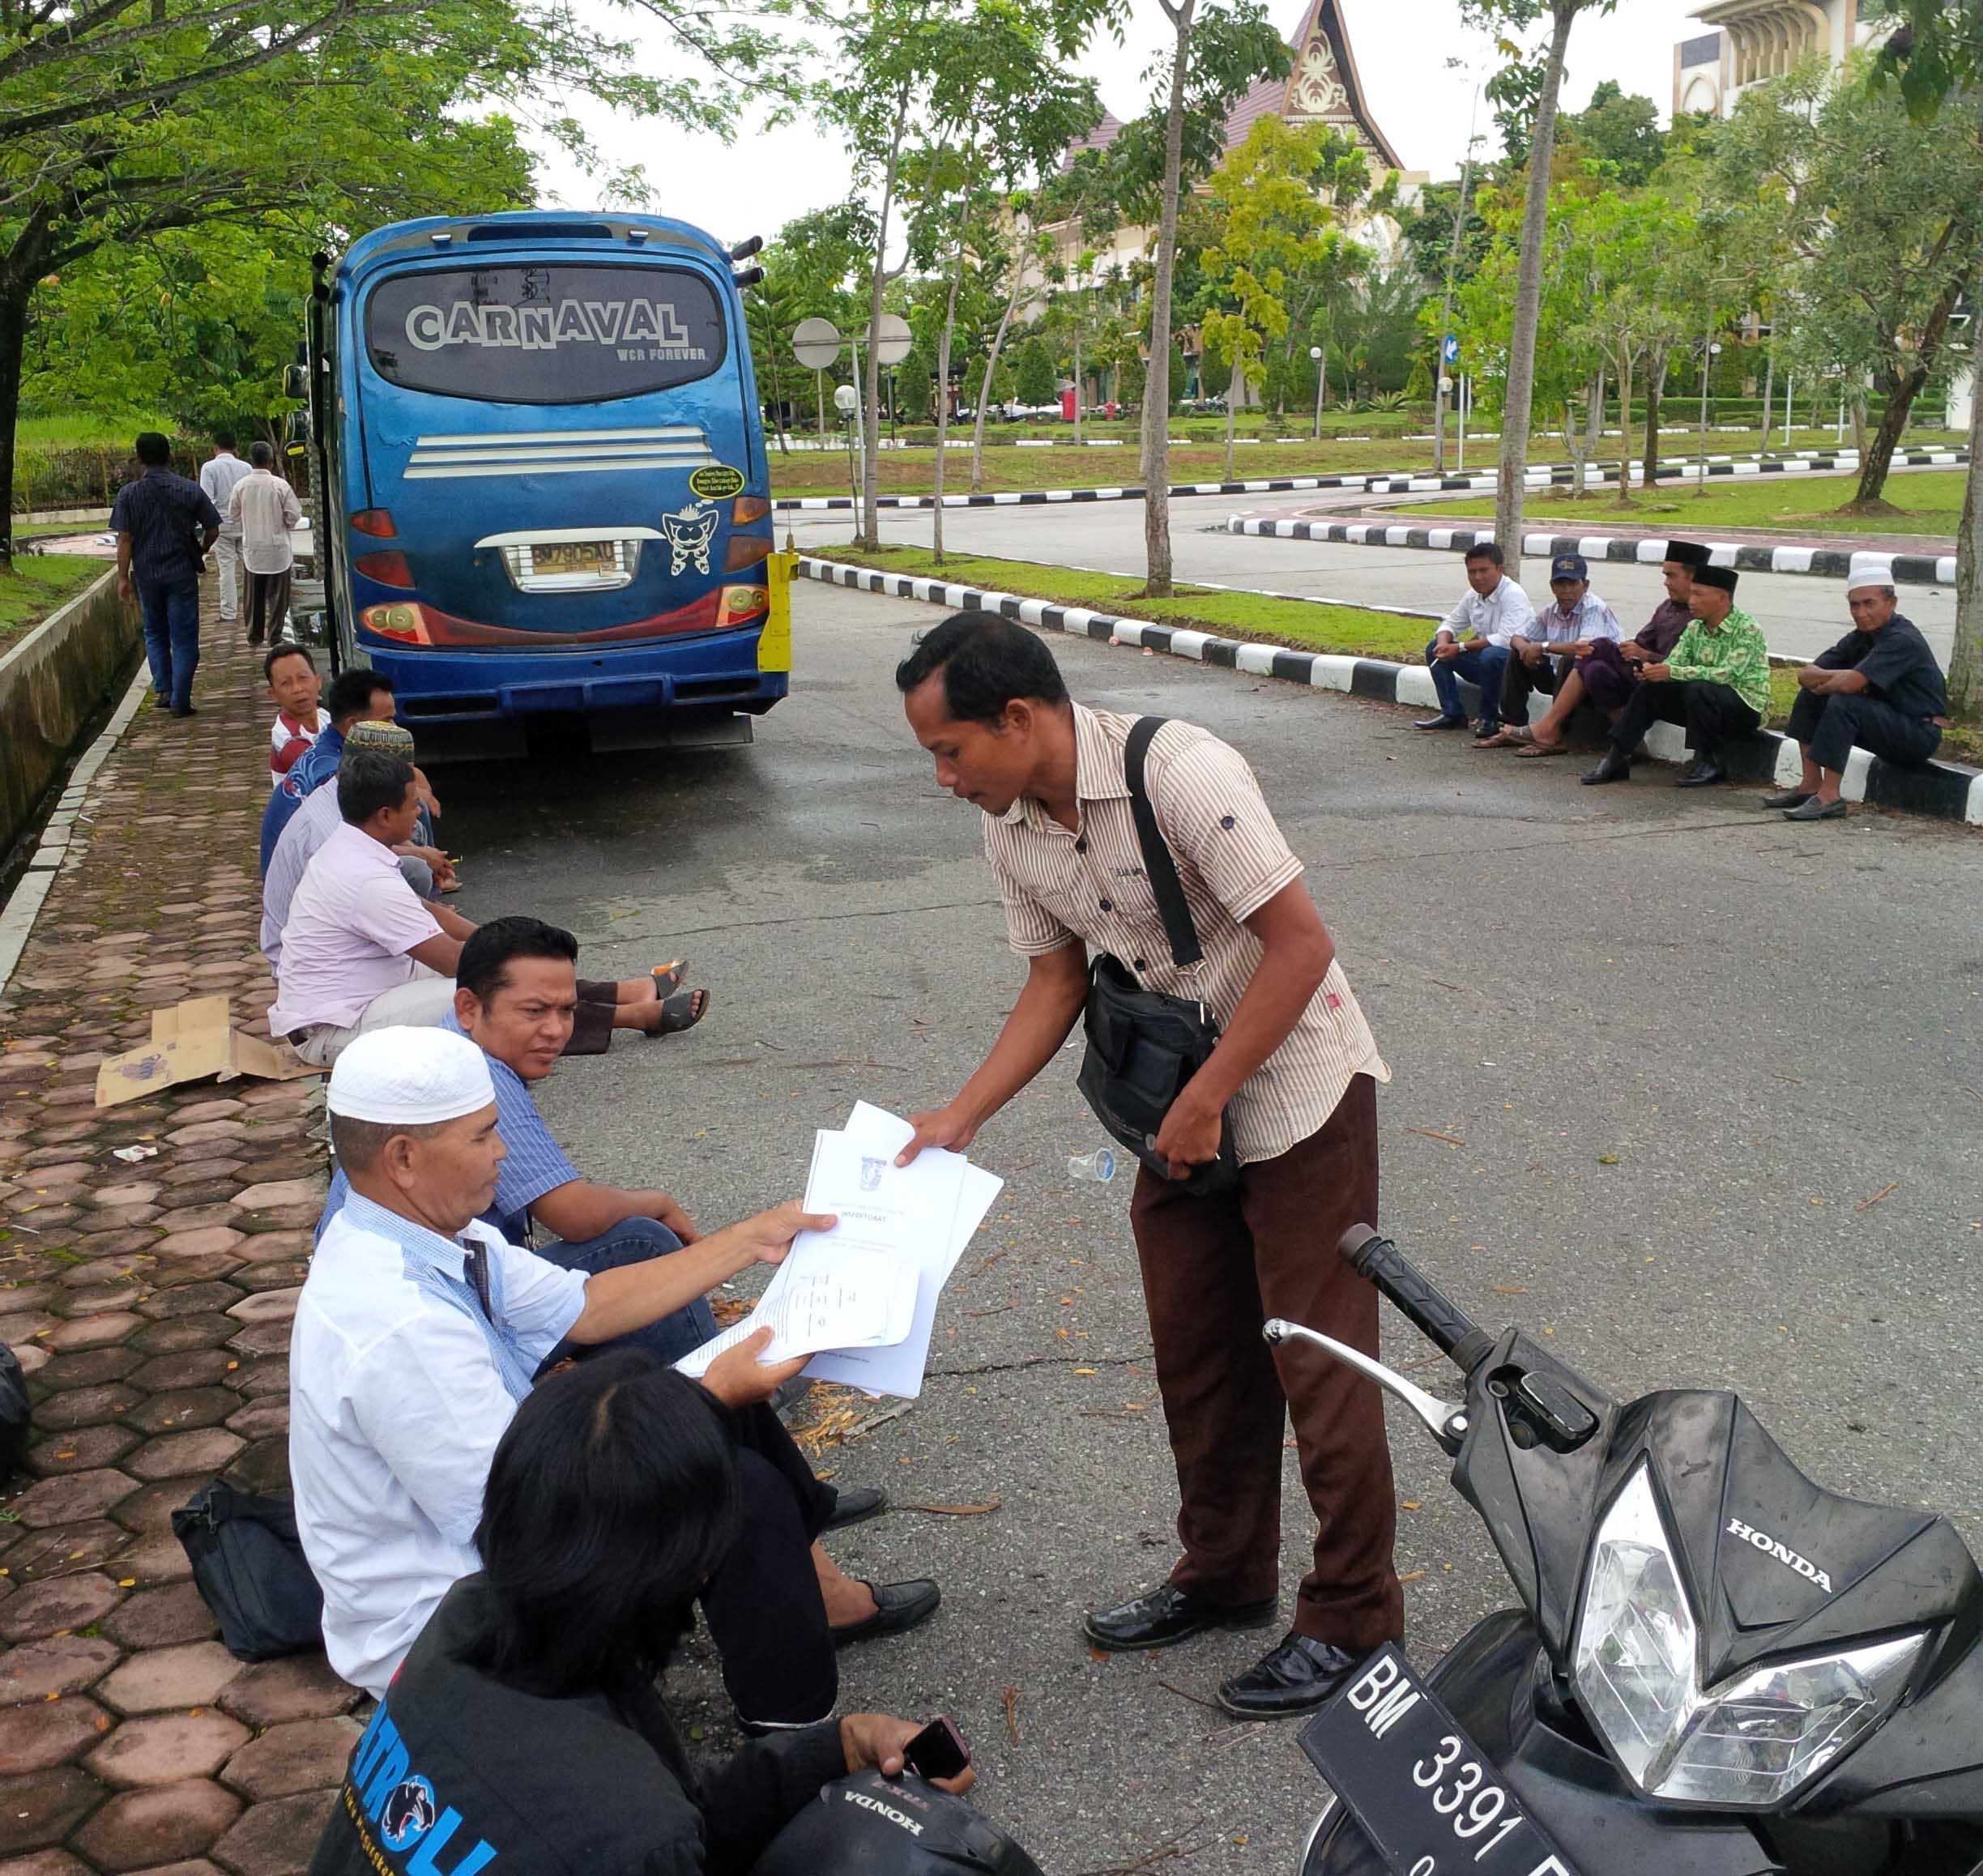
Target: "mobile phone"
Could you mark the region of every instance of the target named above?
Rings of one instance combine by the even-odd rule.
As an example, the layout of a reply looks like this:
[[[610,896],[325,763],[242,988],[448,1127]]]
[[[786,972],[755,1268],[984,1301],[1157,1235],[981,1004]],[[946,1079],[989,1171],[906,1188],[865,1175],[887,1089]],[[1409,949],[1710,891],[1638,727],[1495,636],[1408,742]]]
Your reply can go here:
[[[918,1733],[902,1750],[906,1769],[928,1780],[955,1778],[970,1764],[970,1751],[959,1732],[947,1717],[939,1716]]]

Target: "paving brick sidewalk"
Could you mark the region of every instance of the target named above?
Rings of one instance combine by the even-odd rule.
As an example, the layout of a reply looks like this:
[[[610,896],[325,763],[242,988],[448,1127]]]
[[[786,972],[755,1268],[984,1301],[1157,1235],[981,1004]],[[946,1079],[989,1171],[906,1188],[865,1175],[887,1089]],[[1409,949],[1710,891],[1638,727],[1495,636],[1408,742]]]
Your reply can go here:
[[[79,834],[0,1006],[0,1333],[27,1366],[36,1412],[29,1476],[8,1482],[0,1516],[0,1876],[65,1876],[168,1868],[173,1876],[283,1876],[305,1868],[357,1729],[360,1697],[315,1656],[245,1667],[223,1648],[168,1523],[170,1512],[218,1474],[258,1491],[286,1482],[288,1332],[322,1185],[321,1084],[203,1083],[102,1111],[92,1106],[96,1063],[148,1036],[151,1012],[190,995],[226,993],[238,1022],[262,1033],[271,981],[257,950],[256,827],[266,796],[267,715],[258,659],[208,613],[194,719],[176,722],[146,706],[92,785]],[[157,1156],[127,1166],[113,1149],[156,1145]]]

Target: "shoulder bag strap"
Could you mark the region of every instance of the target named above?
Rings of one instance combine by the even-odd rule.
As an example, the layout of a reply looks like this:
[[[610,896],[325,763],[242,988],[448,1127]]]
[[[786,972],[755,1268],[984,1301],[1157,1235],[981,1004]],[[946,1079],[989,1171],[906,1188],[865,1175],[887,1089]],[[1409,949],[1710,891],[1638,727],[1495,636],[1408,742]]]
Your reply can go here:
[[[1167,719],[1146,715],[1138,719],[1126,739],[1124,754],[1125,774],[1142,855],[1175,964],[1182,970],[1201,961],[1203,952],[1171,854],[1160,829],[1145,786],[1145,768],[1149,744]]]

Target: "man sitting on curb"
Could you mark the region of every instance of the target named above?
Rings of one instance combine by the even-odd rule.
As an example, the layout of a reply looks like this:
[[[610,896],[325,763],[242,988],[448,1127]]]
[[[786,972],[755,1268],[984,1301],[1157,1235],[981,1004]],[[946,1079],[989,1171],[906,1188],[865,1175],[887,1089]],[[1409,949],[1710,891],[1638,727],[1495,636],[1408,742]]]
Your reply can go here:
[[[1691,620],[1690,599],[1695,569],[1708,563],[1709,549],[1697,544],[1670,539],[1661,570],[1667,595],[1639,633],[1630,641],[1597,640],[1576,651],[1576,667],[1565,677],[1548,712],[1534,724],[1529,744],[1517,753],[1520,757],[1542,757],[1568,753],[1565,734],[1572,714],[1586,698],[1614,723],[1639,681],[1639,666],[1661,661],[1670,654]]]
[[[1768,646],[1758,622],[1733,603],[1738,577],[1733,569],[1703,565],[1695,570],[1690,602],[1693,618],[1666,661],[1640,667],[1640,680],[1614,726],[1609,749],[1597,767],[1581,778],[1585,784],[1604,784],[1630,778],[1630,757],[1655,719],[1684,723],[1695,761],[1678,779],[1678,787],[1703,787],[1725,779],[1719,753],[1724,740],[1755,731],[1769,706]]]
[[[362,721],[394,723],[396,712],[390,680],[368,669],[356,667],[341,672],[330,685],[323,706],[330,722],[290,766],[273,791],[263,815],[260,836],[260,868],[266,876],[275,849],[288,823],[312,793],[337,774],[346,740],[354,724]],[[432,845],[431,834],[420,844]]]
[[[589,1275],[560,1269],[476,1221],[490,1202],[504,1153],[488,1059],[463,1038],[441,1030],[386,1029],[362,1038],[338,1063],[326,1094],[333,1145],[352,1189],[324,1235],[299,1298],[291,1341],[290,1465],[299,1530],[311,1570],[324,1591],[323,1637],[333,1667],[377,1697],[451,1584],[480,1567],[473,1540],[490,1459],[511,1417],[554,1352],[604,1345],[639,1331],[754,1264],[781,1262],[798,1231],[834,1224],[791,1203],[731,1226],[675,1255]],[[701,1598],[740,1718],[757,1728],[812,1724],[831,1714],[838,1691],[834,1644],[859,1635],[898,1631],[932,1614],[940,1599],[933,1583],[888,1586],[878,1595],[837,1571],[813,1541],[833,1516],[834,1494],[817,1480],[764,1402],[804,1361],[760,1366],[765,1331],[713,1362],[702,1384],[726,1409],[744,1491],[744,1533],[711,1577]]]
[[[1481,743],[1482,748],[1516,747],[1531,743],[1533,734],[1528,723],[1531,689],[1559,696],[1574,671],[1575,662],[1600,642],[1615,642],[1622,637],[1622,626],[1610,607],[1590,591],[1588,562],[1579,554],[1558,555],[1551,565],[1552,604],[1537,613],[1529,633],[1516,635],[1504,671],[1499,709],[1504,727]]]
[[[296,891],[312,859],[340,822],[335,787],[314,790],[284,826],[269,861],[262,882],[263,911],[258,943],[275,974],[280,979],[281,936]],[[369,750],[411,763],[414,749],[412,734],[394,723],[362,720],[352,725],[344,743],[344,751]],[[410,841],[396,847],[401,872],[416,897],[425,902],[435,899],[437,877],[452,873],[443,854]]]
[[[1482,706],[1476,736],[1484,740],[1498,732],[1503,675],[1516,634],[1533,629],[1535,612],[1520,587],[1504,575],[1505,557],[1498,544],[1478,542],[1465,554],[1465,570],[1469,591],[1445,617],[1425,654],[1441,707],[1439,715],[1415,723],[1416,729],[1428,731],[1465,728],[1467,722],[1458,687],[1461,677],[1478,686]]]
[[[1784,811],[1786,820],[1810,821],[1844,817],[1849,809],[1839,791],[1854,744],[1884,762],[1917,766],[1932,758],[1946,723],[1947,694],[1943,676],[1918,628],[1896,611],[1897,594],[1884,576],[1858,576],[1848,583],[1847,597],[1855,629],[1798,672],[1799,693],[1789,718],[1788,735],[1799,744],[1803,771],[1797,788],[1766,797],[1763,805]]]
[[[446,908],[420,902],[399,871],[395,849],[410,838],[419,808],[413,768],[396,757],[360,748],[340,764],[335,786],[341,822],[313,857],[295,893],[280,939],[281,973],[269,1019],[272,1034],[287,1037],[306,1063],[327,1068],[358,1034],[386,1025],[424,1027],[439,1024],[454,1007],[453,973],[462,945],[476,927]],[[665,986],[659,974],[599,988],[612,1000],[603,1027],[623,1026],[662,1035],[691,1028],[706,1011],[706,991],[672,991],[679,966],[670,966]],[[596,1034],[588,1053],[603,1050],[608,1037]]]

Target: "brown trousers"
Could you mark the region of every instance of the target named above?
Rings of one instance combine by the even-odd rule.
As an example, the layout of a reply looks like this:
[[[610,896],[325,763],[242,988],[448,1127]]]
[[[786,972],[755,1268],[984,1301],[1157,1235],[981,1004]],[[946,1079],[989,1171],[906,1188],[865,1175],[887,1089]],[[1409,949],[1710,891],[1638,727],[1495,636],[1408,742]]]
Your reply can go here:
[[[1293,1627],[1308,1638],[1359,1652],[1402,1635],[1402,1596],[1392,1561],[1397,1505],[1379,1388],[1299,1341],[1270,1349],[1260,1333],[1269,1316],[1281,1316],[1376,1354],[1379,1296],[1337,1253],[1337,1238],[1354,1222],[1376,1221],[1379,1177],[1374,1081],[1359,1074],[1320,1131],[1277,1158],[1244,1166],[1236,1188],[1200,1197],[1141,1169],[1130,1208],[1152,1331],[1155,1365],[1179,1484],[1179,1534],[1184,1552],[1171,1580],[1216,1601],[1236,1605],[1267,1601],[1278,1594],[1284,1422],[1291,1412],[1303,1478],[1318,1524],[1313,1567],[1301,1583]]]
[[[273,574],[249,573],[246,624],[248,641],[252,644],[274,642],[282,633],[288,615],[293,569],[285,569]]]

